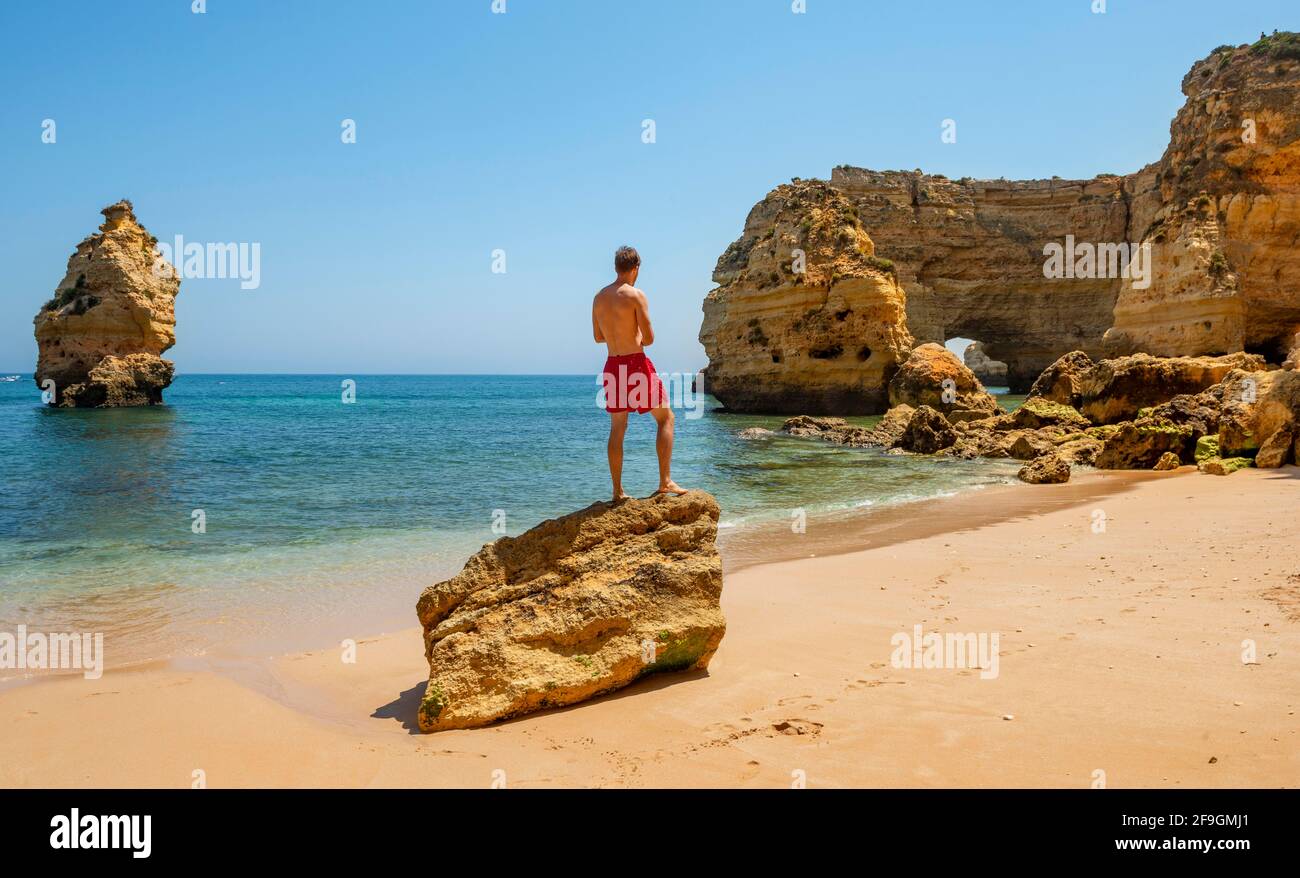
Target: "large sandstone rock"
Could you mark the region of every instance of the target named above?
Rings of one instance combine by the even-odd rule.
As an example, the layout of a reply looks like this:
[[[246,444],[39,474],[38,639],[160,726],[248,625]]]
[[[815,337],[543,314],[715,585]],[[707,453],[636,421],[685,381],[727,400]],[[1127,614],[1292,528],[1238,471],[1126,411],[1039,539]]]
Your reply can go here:
[[[1073,351],[1064,355],[1045,369],[1034,382],[1029,391],[1029,398],[1041,398],[1077,409],[1082,402],[1082,391],[1085,378],[1095,365],[1091,357],[1081,351]]]
[[[894,447],[920,454],[933,454],[954,444],[957,439],[957,435],[949,423],[940,412],[925,404],[915,410],[902,434],[894,444]]]
[[[174,301],[180,284],[173,267],[160,260],[155,271],[155,239],[136,221],[130,201],[121,201],[102,210],[105,220],[97,232],[81,242],[68,262],[67,271],[54,296],[33,319],[39,355],[34,379],[42,388],[46,379],[55,382],[54,406],[127,406],[162,403],[162,390],[172,382],[173,365],[159,356],[175,343]]]
[[[1191,460],[1196,440],[1190,427],[1160,422],[1150,418],[1144,418],[1137,421],[1124,422],[1104,440],[1102,448],[1094,464],[1100,469],[1153,469],[1167,453],[1172,453],[1181,460]]]
[[[1295,458],[1289,453],[1284,453],[1283,446],[1294,442],[1294,436],[1300,433],[1300,370],[1275,370],[1264,372],[1233,372],[1222,384],[1222,404],[1217,437],[1220,452],[1224,457],[1265,455],[1260,466],[1279,466]]]
[[[1294,48],[1300,38],[1283,34],[1250,46],[1222,48],[1193,65],[1181,86],[1187,100],[1170,126],[1170,143],[1160,160],[1126,176],[1104,175],[1088,180],[952,180],[942,175],[836,166],[817,200],[859,220],[878,257],[888,260],[905,295],[906,320],[893,327],[923,344],[961,337],[979,340],[984,355],[1006,364],[1011,390],[1022,393],[1053,361],[1075,350],[1094,358],[1142,352],[1164,356],[1216,355],[1246,350],[1264,353],[1272,363],[1286,359],[1300,326],[1300,115],[1300,64]],[[752,211],[743,236],[721,258],[716,279],[721,285],[706,301],[702,337],[711,360],[710,375],[723,385],[728,407],[766,406],[776,394],[783,409],[817,413],[847,412],[851,406],[828,389],[827,371],[811,372],[805,359],[759,362],[777,344],[747,343],[748,320],[758,320],[758,339],[777,338],[765,327],[792,324],[810,310],[818,333],[827,308],[777,281],[740,280],[756,252],[768,261],[791,245],[778,235],[793,219],[770,222],[782,209],[805,210],[780,186]],[[1069,235],[1079,243],[1151,245],[1148,277],[1044,277],[1044,245],[1064,242]],[[866,341],[867,327],[852,326],[834,334],[829,350],[853,351]],[[853,387],[852,401],[873,395],[868,382],[890,378],[886,368],[875,370],[858,385],[839,377],[831,387]],[[736,387],[748,376],[764,381],[762,392]],[[809,209],[805,221],[817,224],[823,212]],[[1064,390],[1054,401],[1078,406]],[[1253,138],[1243,137],[1249,119]]]
[[[890,406],[908,405],[915,407],[927,406],[946,414],[960,412],[963,421],[994,415],[1001,411],[992,395],[988,393],[972,371],[944,346],[936,344],[925,344],[913,349],[889,382],[888,390]]]
[[[751,211],[742,236],[719,258],[713,278],[719,286],[706,296],[700,339],[709,357],[704,386],[729,410],[821,414],[876,414],[888,408],[885,387],[899,362],[913,346],[905,321],[905,296],[888,261],[876,259],[874,243],[862,228],[851,201],[825,183],[798,181],[778,187]]]
[[[1071,470],[1069,460],[1055,453],[1048,452],[1032,460],[1019,470],[1018,475],[1019,479],[1031,484],[1050,484],[1067,482],[1070,478]]]
[[[1252,354],[1238,353],[1219,357],[1185,357],[1167,358],[1141,354],[1101,361],[1085,373],[1081,382],[1079,411],[1095,424],[1111,424],[1137,417],[1142,410],[1167,402],[1179,395],[1199,393],[1222,381],[1232,370],[1259,371],[1268,368],[1261,356]]]
[[[424,732],[478,726],[543,708],[572,704],[621,687],[651,673],[705,668],[726,632],[719,604],[722,586],[721,559],[714,545],[720,508],[710,495],[696,490],[680,497],[660,496],[615,504],[601,503],[539,525],[518,537],[504,537],[480,550],[455,577],[425,589],[417,604],[431,674],[417,717]]]

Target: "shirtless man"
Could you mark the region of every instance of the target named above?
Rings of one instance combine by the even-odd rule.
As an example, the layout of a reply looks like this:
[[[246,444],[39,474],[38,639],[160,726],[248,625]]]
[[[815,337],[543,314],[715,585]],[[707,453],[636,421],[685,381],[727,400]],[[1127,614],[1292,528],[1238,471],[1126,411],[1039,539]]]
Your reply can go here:
[[[674,438],[674,417],[654,366],[643,350],[654,341],[645,294],[634,286],[639,273],[640,257],[634,247],[622,246],[615,253],[616,280],[597,293],[593,301],[592,320],[595,343],[606,343],[609,354],[602,377],[605,393],[605,404],[611,418],[607,450],[615,503],[627,497],[622,488],[623,442],[630,412],[651,413],[657,424],[656,450],[659,466],[659,486],[655,493],[685,494],[684,490],[673,481],[669,472]]]

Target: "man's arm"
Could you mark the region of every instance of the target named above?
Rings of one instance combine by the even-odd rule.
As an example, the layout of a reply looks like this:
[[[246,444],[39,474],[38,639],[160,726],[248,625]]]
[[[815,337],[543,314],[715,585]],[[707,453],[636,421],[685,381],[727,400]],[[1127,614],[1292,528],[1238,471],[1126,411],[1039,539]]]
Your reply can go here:
[[[636,318],[641,346],[648,346],[654,343],[654,334],[648,312],[648,302],[644,293],[638,290],[636,302]]]
[[[605,339],[601,330],[598,319],[597,319],[595,302],[593,300],[592,315],[592,320],[594,341],[599,344],[605,342]]]

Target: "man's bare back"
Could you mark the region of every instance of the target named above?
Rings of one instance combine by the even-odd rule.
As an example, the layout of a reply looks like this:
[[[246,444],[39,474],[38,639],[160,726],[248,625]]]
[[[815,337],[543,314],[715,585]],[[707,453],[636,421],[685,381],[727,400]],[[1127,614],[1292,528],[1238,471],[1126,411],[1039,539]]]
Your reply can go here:
[[[643,352],[645,346],[653,343],[654,338],[649,319],[647,300],[643,292],[625,281],[617,280],[599,291],[594,298],[592,311],[595,340],[606,344],[610,356],[619,356]]]

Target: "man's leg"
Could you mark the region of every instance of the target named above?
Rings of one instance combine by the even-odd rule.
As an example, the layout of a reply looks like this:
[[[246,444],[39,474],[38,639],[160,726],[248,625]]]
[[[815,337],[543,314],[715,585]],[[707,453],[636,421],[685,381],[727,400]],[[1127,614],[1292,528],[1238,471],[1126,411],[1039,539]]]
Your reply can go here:
[[[675,417],[670,408],[654,408],[651,412],[657,424],[656,450],[659,466],[659,487],[655,493],[683,494],[686,492],[671,479],[671,458],[674,441],[674,427]]]
[[[621,479],[623,464],[623,443],[628,421],[628,412],[612,413],[611,417],[610,430],[607,446],[607,454],[613,489],[612,500],[617,501],[627,497],[622,488]]]

